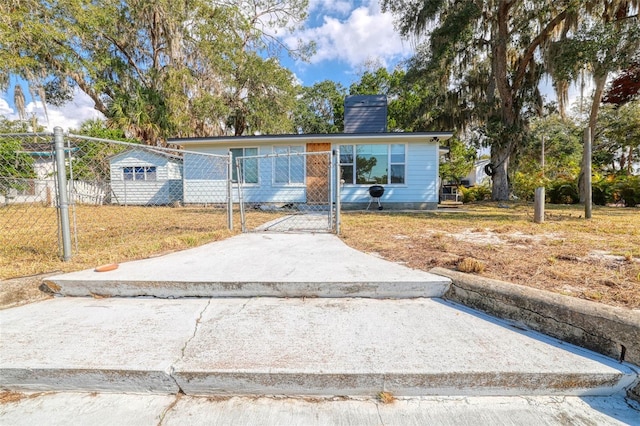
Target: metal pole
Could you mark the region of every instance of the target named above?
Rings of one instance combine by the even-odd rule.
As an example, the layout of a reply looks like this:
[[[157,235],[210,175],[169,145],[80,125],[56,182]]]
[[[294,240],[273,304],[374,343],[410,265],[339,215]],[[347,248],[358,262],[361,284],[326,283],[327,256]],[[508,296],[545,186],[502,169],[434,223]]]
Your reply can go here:
[[[334,180],[335,184],[335,206],[336,234],[340,235],[341,221],[341,175],[339,159],[340,159],[340,153],[338,148],[334,152],[334,156],[333,160],[334,166],[335,176]]]
[[[228,173],[227,186],[227,211],[228,229],[233,231],[233,203],[232,186],[233,166],[232,153],[229,151],[227,163],[228,168],[227,173]]]
[[[63,261],[69,261],[72,256],[72,250],[70,226],[68,197],[64,151],[64,142],[63,129],[60,127],[54,127],[54,140],[56,165],[58,188],[58,208],[60,212],[60,228],[62,236],[63,256]]]
[[[235,166],[237,171],[237,180],[238,194],[240,213],[241,225],[241,229],[244,234],[246,231],[246,225],[244,204],[243,191],[243,171],[241,165],[241,161],[244,161],[245,158],[237,157]]]
[[[539,187],[535,189],[534,212],[534,222],[540,224],[544,222],[544,218],[545,216],[544,212],[545,200],[545,187]]]
[[[585,215],[585,219],[591,219],[592,215],[592,149],[591,132],[589,127],[586,127],[584,133],[583,139],[585,152],[584,159],[584,183]]]
[[[334,196],[334,179],[333,166],[334,162],[333,157],[333,152],[329,152],[328,157],[328,169],[324,171],[327,173],[328,179],[328,216],[328,226],[329,230],[333,230],[334,226],[333,225],[335,220],[334,215],[334,202],[333,204]]]
[[[545,174],[545,138],[546,137],[542,136],[541,147],[541,163],[542,175],[544,178]]]

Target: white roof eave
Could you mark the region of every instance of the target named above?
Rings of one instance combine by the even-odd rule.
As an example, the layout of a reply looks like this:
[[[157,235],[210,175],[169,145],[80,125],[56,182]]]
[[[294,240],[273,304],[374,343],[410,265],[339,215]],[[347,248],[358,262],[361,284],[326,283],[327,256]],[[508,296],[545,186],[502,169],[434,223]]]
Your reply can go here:
[[[178,144],[186,147],[191,146],[229,146],[262,145],[278,143],[297,143],[320,142],[343,143],[353,143],[365,141],[385,142],[383,141],[428,142],[439,143],[452,137],[453,132],[430,132],[412,133],[392,132],[394,133],[366,134],[328,134],[324,135],[320,134],[253,136],[231,137],[199,138],[187,139],[172,139],[168,142]]]

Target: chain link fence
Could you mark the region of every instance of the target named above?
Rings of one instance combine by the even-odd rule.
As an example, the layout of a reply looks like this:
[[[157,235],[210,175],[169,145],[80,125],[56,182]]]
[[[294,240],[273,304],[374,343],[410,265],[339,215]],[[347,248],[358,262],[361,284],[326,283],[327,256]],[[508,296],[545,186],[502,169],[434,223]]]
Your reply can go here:
[[[232,223],[229,180],[231,157],[169,149],[70,134],[64,135],[44,134],[0,135],[0,279],[61,269],[60,258],[72,259],[80,266],[116,262],[194,246],[228,236]],[[184,169],[185,159],[189,160],[189,171]]]
[[[330,232],[336,230],[339,211],[333,200],[340,199],[336,195],[335,159],[331,152],[304,152],[302,147],[288,147],[276,148],[274,153],[267,155],[238,157],[232,179],[237,188],[237,197],[240,207],[242,228],[243,232],[252,231],[303,232]]]
[[[52,133],[35,133],[31,134],[0,134],[0,256],[2,260],[0,266],[3,276],[10,268],[11,260],[18,258],[25,259],[25,263],[36,264],[44,258],[61,255],[59,248],[57,197],[56,168]]]
[[[100,264],[125,261],[195,246],[231,235],[234,221],[240,221],[243,231],[339,232],[339,202],[336,157],[332,152],[304,152],[304,148],[288,147],[278,148],[270,155],[237,157],[233,163],[233,153],[220,155],[156,147],[71,134],[64,135],[58,127],[54,133],[0,135],[0,279],[54,271],[93,267]],[[60,262],[60,258],[75,263],[69,268]],[[233,204],[240,206],[234,220]]]
[[[125,251],[135,256],[137,252],[147,250],[147,240],[150,235],[166,235],[163,241],[155,244],[168,250],[183,244],[172,244],[171,239],[194,241],[210,232],[223,226],[231,227],[229,220],[229,195],[226,183],[228,179],[229,157],[90,138],[77,135],[69,135],[67,139],[69,147],[69,187],[70,201],[73,205],[76,241],[73,242],[81,253],[87,250],[96,233],[110,233],[120,240],[124,240],[124,233],[130,242]],[[216,185],[202,185],[198,183],[213,175],[217,176]],[[184,166],[187,159],[190,165],[187,171]]]

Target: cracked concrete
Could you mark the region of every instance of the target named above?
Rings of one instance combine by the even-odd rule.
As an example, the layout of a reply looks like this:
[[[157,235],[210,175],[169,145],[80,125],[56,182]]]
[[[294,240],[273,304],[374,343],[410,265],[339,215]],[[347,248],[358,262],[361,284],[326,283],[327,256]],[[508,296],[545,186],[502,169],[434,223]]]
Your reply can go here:
[[[209,307],[211,305],[212,299],[208,299],[206,304],[199,314],[195,322],[193,334],[189,338],[185,343],[181,350],[181,356],[176,362],[183,358],[184,358],[186,349],[190,342],[195,338],[201,323],[202,318],[206,311]]]
[[[447,424],[454,418],[458,424],[545,423],[621,424],[639,413],[623,399],[623,393],[639,376],[634,367],[531,331],[530,319],[559,328],[578,314],[587,319],[572,331],[587,340],[599,335],[615,342],[619,336],[605,334],[610,321],[624,323],[628,318],[607,309],[594,313],[581,307],[558,315],[538,310],[535,304],[549,305],[552,298],[517,293],[501,294],[493,283],[485,284],[492,292],[486,302],[514,310],[522,305],[523,325],[501,321],[455,303],[436,298],[449,288],[450,279],[409,270],[373,257],[356,255],[333,236],[287,235],[251,235],[152,262],[133,262],[118,269],[130,271],[132,280],[120,286],[116,275],[82,284],[76,275],[56,289],[61,292],[80,287],[114,295],[143,294],[185,299],[140,298],[60,298],[0,312],[3,343],[0,359],[0,387],[11,392],[36,390],[85,391],[85,395],[66,393],[19,397],[0,393],[0,424],[97,424],[101,422],[173,425],[189,423],[259,424]],[[486,288],[456,283],[447,295],[478,300]],[[383,391],[393,394],[397,401],[385,405],[372,398]],[[263,395],[300,395],[296,398],[267,398]]]
[[[531,332],[524,332],[475,311],[437,299],[387,300],[363,299],[285,299],[279,298],[229,299],[79,299],[59,298],[0,312],[4,343],[0,365],[0,380],[4,388],[12,391],[66,390],[174,393],[217,395],[245,394],[296,395],[376,395],[380,390],[406,396],[417,395],[592,394],[611,395],[630,385],[637,375],[627,366]]]
[[[522,424],[557,424],[618,426],[638,424],[638,411],[632,410],[622,398],[566,397],[439,397],[401,398],[390,404],[382,404],[372,399],[335,398],[317,399],[261,397],[255,398],[244,397],[214,398],[190,396],[123,394],[42,393],[35,395],[25,395],[21,398],[0,404],[0,423],[16,426],[30,426],[38,424],[73,426],[119,424],[171,426],[190,424],[245,424],[306,426],[421,424],[435,425]]]
[[[170,373],[175,360],[181,357],[181,349],[192,334],[195,321],[209,301],[195,299],[173,300],[151,299],[81,299],[57,298],[0,312],[3,345],[0,360],[0,382],[5,389],[24,390],[77,390],[175,393],[180,390]]]

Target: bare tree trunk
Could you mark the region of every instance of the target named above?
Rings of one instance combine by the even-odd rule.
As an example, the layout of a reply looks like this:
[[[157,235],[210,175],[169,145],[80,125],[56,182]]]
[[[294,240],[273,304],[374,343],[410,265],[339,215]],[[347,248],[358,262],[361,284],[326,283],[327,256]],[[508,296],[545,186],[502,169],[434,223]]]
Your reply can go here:
[[[497,201],[505,201],[509,200],[510,190],[508,175],[508,169],[511,150],[511,144],[505,145],[493,145],[491,148],[491,162],[493,166],[492,187],[492,200]]]

